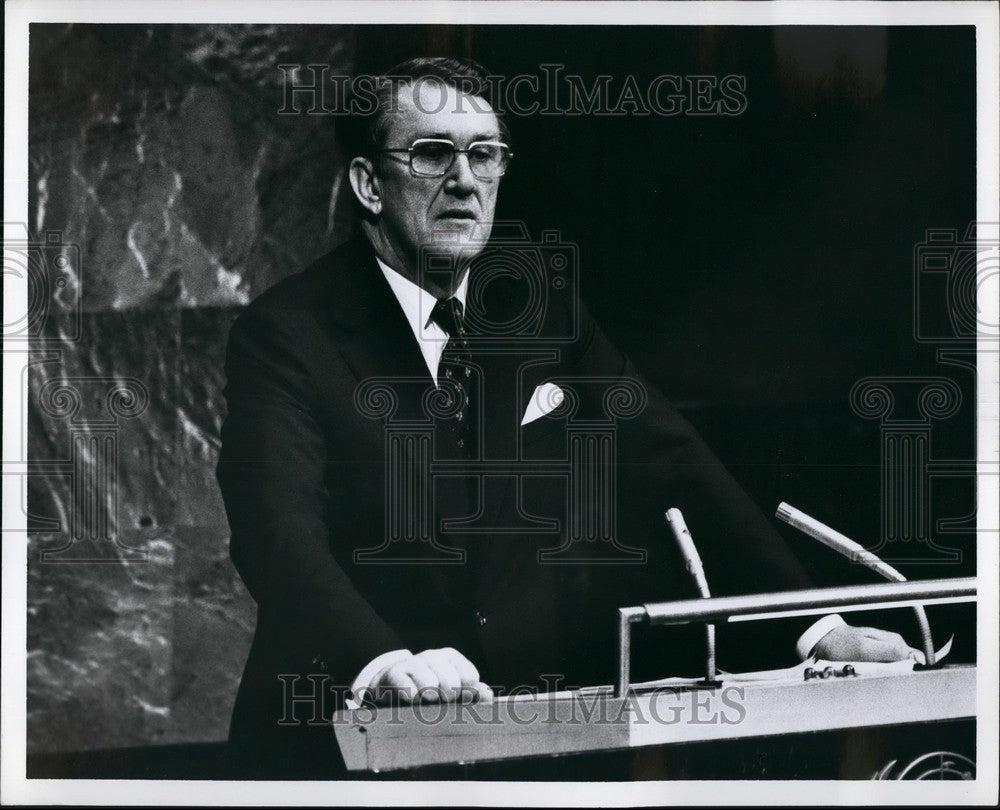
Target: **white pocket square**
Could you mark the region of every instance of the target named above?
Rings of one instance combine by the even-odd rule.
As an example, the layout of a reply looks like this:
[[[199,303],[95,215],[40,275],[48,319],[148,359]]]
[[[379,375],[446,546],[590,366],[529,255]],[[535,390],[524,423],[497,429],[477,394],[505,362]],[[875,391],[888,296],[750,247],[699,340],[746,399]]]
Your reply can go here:
[[[564,393],[558,385],[551,383],[546,383],[537,386],[528,403],[521,422],[521,426],[531,423],[554,410],[562,404],[564,397]]]

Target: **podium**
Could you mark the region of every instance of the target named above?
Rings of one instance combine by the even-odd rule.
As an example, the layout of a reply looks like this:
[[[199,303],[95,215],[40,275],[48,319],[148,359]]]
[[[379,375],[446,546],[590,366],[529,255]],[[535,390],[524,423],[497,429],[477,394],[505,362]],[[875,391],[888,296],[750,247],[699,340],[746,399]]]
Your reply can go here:
[[[628,684],[628,629],[642,618],[652,623],[746,620],[812,612],[975,600],[975,580],[955,579],[653,604],[621,609],[618,684],[550,694],[501,696],[490,703],[369,707],[336,713],[332,727],[347,770],[384,774],[398,772],[434,778],[521,778],[527,772],[534,778],[588,778],[929,778],[975,778],[976,666],[971,664],[920,666],[908,661],[885,664],[814,662],[772,673],[718,674],[715,679],[669,679],[641,684]]]

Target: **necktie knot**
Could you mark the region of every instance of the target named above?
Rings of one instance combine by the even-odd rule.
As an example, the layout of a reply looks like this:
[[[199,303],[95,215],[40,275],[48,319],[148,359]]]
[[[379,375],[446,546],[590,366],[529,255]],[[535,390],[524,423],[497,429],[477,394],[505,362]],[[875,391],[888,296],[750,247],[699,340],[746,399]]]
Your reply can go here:
[[[463,319],[463,307],[461,301],[454,297],[438,300],[431,313],[430,320],[441,328],[451,337],[457,337],[464,334]]]

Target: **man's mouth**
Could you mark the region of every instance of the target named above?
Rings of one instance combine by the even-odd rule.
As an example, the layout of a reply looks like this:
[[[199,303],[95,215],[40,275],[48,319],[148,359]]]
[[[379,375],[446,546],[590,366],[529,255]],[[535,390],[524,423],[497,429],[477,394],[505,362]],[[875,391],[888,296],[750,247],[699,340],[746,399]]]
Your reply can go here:
[[[471,211],[462,209],[450,209],[443,212],[439,217],[443,219],[458,219],[475,221],[477,218],[475,213]]]

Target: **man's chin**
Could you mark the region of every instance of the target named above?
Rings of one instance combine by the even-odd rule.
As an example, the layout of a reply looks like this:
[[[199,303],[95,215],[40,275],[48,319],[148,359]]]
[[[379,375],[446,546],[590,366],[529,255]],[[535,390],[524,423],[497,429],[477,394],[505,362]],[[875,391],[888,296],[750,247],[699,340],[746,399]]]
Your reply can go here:
[[[477,243],[485,244],[490,235],[492,223],[483,223],[470,218],[457,218],[441,218],[435,222],[432,238],[435,243],[444,243],[457,242],[469,245]]]
[[[430,239],[421,249],[421,256],[418,262],[421,274],[425,274],[443,289],[449,289],[457,280],[453,274],[459,273],[482,252],[489,237],[491,228],[472,221],[467,221],[462,227],[435,227]]]

